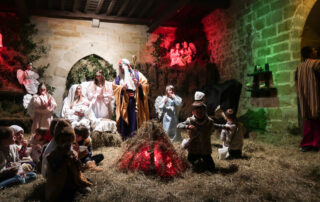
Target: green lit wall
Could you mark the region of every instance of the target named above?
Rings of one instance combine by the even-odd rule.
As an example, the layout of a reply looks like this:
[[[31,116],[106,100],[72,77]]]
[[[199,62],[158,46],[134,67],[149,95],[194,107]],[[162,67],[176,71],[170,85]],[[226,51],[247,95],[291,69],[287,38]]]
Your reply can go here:
[[[306,20],[311,10],[317,1],[314,0],[233,0],[229,9],[225,10],[221,9],[214,11],[202,20],[209,44],[209,51],[211,55],[211,60],[217,64],[222,79],[226,80],[231,78],[235,78],[242,82],[244,87],[252,82],[252,77],[248,77],[247,74],[253,72],[254,65],[259,65],[263,66],[266,62],[270,64],[270,69],[273,73],[273,79],[274,85],[278,90],[278,95],[277,99],[263,98],[256,99],[254,103],[251,97],[251,93],[243,89],[241,97],[239,115],[243,114],[249,109],[255,110],[264,109],[266,113],[268,121],[267,129],[274,131],[281,131],[285,130],[289,127],[297,126],[298,122],[297,97],[294,82],[294,75],[295,69],[300,61],[300,52],[302,36]]]

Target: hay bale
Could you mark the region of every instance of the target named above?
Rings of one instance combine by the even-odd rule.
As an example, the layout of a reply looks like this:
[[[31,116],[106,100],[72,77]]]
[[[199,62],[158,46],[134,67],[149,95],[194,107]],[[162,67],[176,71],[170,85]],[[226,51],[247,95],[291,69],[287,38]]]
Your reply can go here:
[[[122,141],[120,136],[117,132],[116,134],[108,132],[103,132],[93,131],[91,134],[92,141],[92,145],[94,149],[99,147],[106,146],[108,147],[113,146],[120,147]]]

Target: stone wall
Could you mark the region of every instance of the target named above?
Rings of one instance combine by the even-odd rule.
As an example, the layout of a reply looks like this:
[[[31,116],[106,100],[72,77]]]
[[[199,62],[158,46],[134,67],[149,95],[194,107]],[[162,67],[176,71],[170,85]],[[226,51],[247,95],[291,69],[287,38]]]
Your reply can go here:
[[[232,1],[230,9],[225,10],[219,9],[214,11],[202,20],[209,44],[208,48],[211,56],[211,61],[217,64],[222,81],[232,78],[235,78],[245,85],[252,83],[252,78],[246,75],[253,72],[254,65],[258,65],[262,66],[266,63],[270,63],[270,69],[273,73],[274,85],[278,90],[277,104],[272,107],[264,108],[267,114],[268,120],[267,129],[277,131],[286,130],[288,127],[297,126],[298,120],[297,100],[296,91],[294,85],[294,75],[295,69],[300,61],[300,53],[302,33],[307,18],[316,0],[240,0],[236,1]],[[251,93],[243,89],[240,104],[239,111],[240,115],[244,113],[249,109],[256,110],[260,108],[251,104]],[[260,106],[265,106],[269,104],[268,98],[259,98],[258,102]]]
[[[142,47],[146,44],[148,38],[147,31],[147,26],[139,25],[132,25],[101,22],[99,28],[91,27],[91,21],[81,20],[59,19],[33,16],[30,21],[35,24],[39,32],[35,37],[35,41],[44,40],[44,45],[50,48],[47,56],[42,58],[34,66],[45,64],[51,64],[45,74],[47,82],[56,88],[53,96],[56,99],[58,106],[55,112],[59,116],[62,102],[62,97],[65,90],[66,79],[69,71],[76,62],[85,57],[92,54],[96,54],[112,64],[114,68],[118,66],[118,61],[122,58],[128,58],[130,61],[133,54],[139,56]]]

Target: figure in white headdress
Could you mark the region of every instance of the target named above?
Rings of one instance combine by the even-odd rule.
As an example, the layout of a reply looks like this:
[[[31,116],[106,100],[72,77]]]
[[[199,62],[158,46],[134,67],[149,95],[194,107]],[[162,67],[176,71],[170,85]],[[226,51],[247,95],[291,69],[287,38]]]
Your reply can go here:
[[[88,101],[86,97],[84,97],[82,93],[82,89],[81,85],[77,84],[71,86],[69,90],[68,96],[64,99],[61,117],[67,119],[71,124],[73,128],[81,125],[87,127],[90,131],[90,122],[89,117],[91,110],[90,102]]]
[[[141,126],[144,121],[149,120],[148,97],[149,89],[149,85],[147,80],[145,76],[140,72],[131,68],[130,63],[127,59],[122,59],[119,63],[118,76],[117,76],[113,85],[113,89],[116,103],[116,120],[118,128],[123,140],[127,139],[127,138],[132,136],[137,129]]]
[[[155,101],[155,106],[157,114],[158,112],[158,117],[163,120],[162,121],[163,128],[166,132],[171,140],[172,141],[178,140],[177,141],[181,140],[181,138],[180,131],[176,129],[178,122],[178,109],[182,102],[182,98],[176,95],[175,96],[174,88],[171,84],[166,87],[166,95],[162,96],[158,96]]]

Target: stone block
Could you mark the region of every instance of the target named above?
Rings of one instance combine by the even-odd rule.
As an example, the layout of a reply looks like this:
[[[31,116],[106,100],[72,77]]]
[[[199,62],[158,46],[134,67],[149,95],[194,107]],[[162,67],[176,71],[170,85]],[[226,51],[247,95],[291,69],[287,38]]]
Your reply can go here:
[[[298,120],[298,108],[297,106],[294,106],[290,107],[284,107],[282,108],[283,116],[283,120]]]
[[[255,20],[253,24],[254,24],[254,28],[257,30],[261,30],[262,29],[265,27],[265,18],[262,18],[258,20]]]
[[[289,2],[285,0],[278,0],[272,3],[271,4],[271,10],[274,10],[281,9],[285,6],[287,6],[285,5]]]
[[[266,4],[260,8],[256,10],[255,9],[256,17],[259,18],[265,15],[270,12],[270,5],[268,4]]]
[[[274,25],[270,26],[272,27],[264,28],[262,31],[262,37],[264,38],[268,38],[272,37],[276,35],[276,26]]]
[[[278,83],[287,83],[291,81],[292,81],[291,76],[291,72],[289,71],[285,71],[283,72],[277,72],[275,75],[275,81]]]
[[[282,21],[283,17],[283,11],[281,10],[277,10],[270,12],[266,17],[266,25],[268,26]]]
[[[283,42],[285,43],[278,44],[274,46],[273,47],[272,49],[274,50],[272,51],[274,54],[277,53],[289,50],[289,46],[288,42]]]
[[[282,110],[279,108],[267,108],[265,109],[266,111],[266,115],[268,120],[281,120],[283,115],[282,114]]]
[[[270,45],[281,42],[286,41],[289,39],[289,33],[283,33],[285,34],[278,35],[275,37],[268,39],[267,44]]]
[[[284,16],[283,14],[284,19],[287,19],[293,17],[296,9],[297,7],[297,5],[296,4],[292,4],[287,6],[283,9],[284,11]]]
[[[271,49],[269,48],[263,48],[259,50],[258,51],[258,57],[264,56],[264,57],[270,54],[271,53]]]
[[[281,53],[268,57],[267,58],[267,63],[272,64],[270,63],[274,63],[281,62],[290,61],[291,57],[290,52],[283,52],[285,53]]]
[[[291,25],[291,20],[287,20],[283,22],[278,25],[278,33],[285,32],[289,31],[290,30],[292,26]]]
[[[286,84],[280,85],[281,84],[277,85],[278,91],[278,95],[281,96],[293,95],[296,94],[296,90],[294,84]]]
[[[67,31],[63,31],[59,30],[61,31],[54,31],[53,34],[59,36],[68,37],[72,37],[72,38],[76,37],[80,37],[82,35],[78,32]]]
[[[252,47],[253,45],[253,49],[260,48],[261,47],[265,47],[266,45],[266,40],[254,40],[253,43]]]

